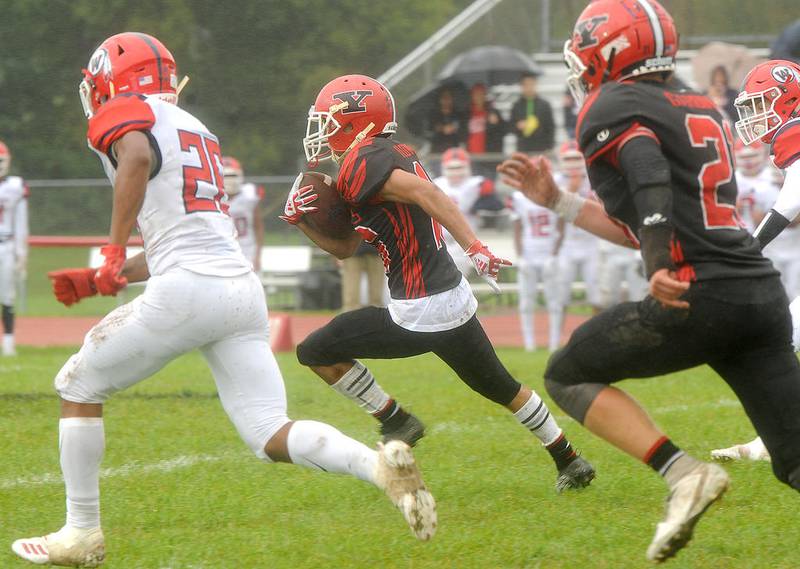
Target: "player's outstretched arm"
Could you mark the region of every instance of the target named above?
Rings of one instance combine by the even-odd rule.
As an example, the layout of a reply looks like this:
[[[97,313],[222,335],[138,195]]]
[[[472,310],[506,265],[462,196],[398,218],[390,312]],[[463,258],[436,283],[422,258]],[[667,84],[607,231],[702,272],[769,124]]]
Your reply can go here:
[[[760,244],[762,249],[776,237],[800,215],[800,162],[795,162],[786,169],[785,180],[775,203],[758,225],[753,234]]]
[[[549,162],[546,158],[540,157],[529,158],[526,154],[517,152],[498,166],[497,171],[502,174],[504,183],[520,191],[537,204],[552,210],[568,221],[579,227],[613,243],[629,247],[634,246],[622,228],[610,219],[600,203],[592,200],[587,200],[577,195],[566,192],[558,188],[553,178]]]

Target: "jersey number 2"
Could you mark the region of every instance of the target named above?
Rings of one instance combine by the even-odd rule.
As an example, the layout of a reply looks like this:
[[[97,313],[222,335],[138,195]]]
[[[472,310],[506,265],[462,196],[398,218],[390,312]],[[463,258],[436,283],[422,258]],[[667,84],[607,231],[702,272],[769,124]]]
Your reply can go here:
[[[727,122],[722,126],[710,116],[705,115],[689,114],[686,118],[686,127],[692,146],[696,148],[706,148],[710,143],[717,157],[704,163],[699,173],[698,178],[701,193],[700,198],[704,224],[706,229],[737,229],[741,227],[736,212],[734,195],[733,203],[720,203],[718,192],[721,186],[731,182],[733,174],[733,166],[729,150],[729,146],[732,136]]]
[[[443,237],[443,229],[441,224],[435,219],[431,218],[433,236],[437,249],[440,250],[444,244]],[[414,173],[421,178],[428,181],[432,181],[424,168],[418,160],[413,162]]]
[[[183,165],[183,199],[186,213],[216,211],[227,212],[227,205],[220,202],[224,196],[224,184],[221,170],[222,157],[219,145],[216,139],[194,132],[182,130],[178,130],[181,152],[196,154],[200,166],[188,165]]]

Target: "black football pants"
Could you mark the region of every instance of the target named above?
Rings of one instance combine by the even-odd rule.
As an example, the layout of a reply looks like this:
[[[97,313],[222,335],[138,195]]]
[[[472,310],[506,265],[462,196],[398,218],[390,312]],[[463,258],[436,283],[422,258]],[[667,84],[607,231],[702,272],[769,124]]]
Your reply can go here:
[[[431,352],[441,359],[472,389],[496,403],[506,405],[513,400],[521,386],[509,373],[500,361],[476,316],[455,329],[435,332],[418,332],[410,331],[395,324],[386,308],[366,307],[338,315],[330,322],[307,337],[297,348],[297,356],[300,363],[307,366],[325,366],[351,361],[358,358],[381,359],[405,358]]]
[[[658,376],[704,364],[710,365],[729,385],[741,402],[748,416],[771,454],[773,469],[778,478],[800,490],[800,365],[791,345],[792,327],[786,295],[778,277],[755,279],[718,280],[692,284],[684,298],[691,304],[688,310],[665,309],[650,296],[640,302],[622,303],[587,321],[574,332],[567,345],[551,356],[545,375],[548,389],[557,401],[556,392],[563,392],[563,387],[584,384],[599,391],[598,385],[607,385],[623,379]],[[579,421],[583,421],[588,404],[582,409],[565,409]]]

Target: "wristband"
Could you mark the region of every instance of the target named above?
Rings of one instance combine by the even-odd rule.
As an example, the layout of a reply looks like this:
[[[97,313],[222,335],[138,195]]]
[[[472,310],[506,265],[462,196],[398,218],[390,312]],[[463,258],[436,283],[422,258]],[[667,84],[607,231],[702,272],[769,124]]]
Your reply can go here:
[[[792,222],[774,209],[771,209],[766,215],[755,230],[753,235],[758,242],[762,250],[765,247],[773,240]]]
[[[552,209],[558,216],[563,218],[568,222],[574,222],[584,204],[586,199],[574,193],[559,190],[559,194],[554,203]]]

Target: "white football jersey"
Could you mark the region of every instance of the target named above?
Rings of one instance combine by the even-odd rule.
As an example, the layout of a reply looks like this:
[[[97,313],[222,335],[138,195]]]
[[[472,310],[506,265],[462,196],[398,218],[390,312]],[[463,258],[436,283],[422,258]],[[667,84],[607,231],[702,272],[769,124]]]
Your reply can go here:
[[[764,253],[768,258],[775,259],[779,258],[783,259],[796,258],[800,257],[800,226],[793,224],[787,227],[764,248]],[[780,188],[775,182],[770,173],[767,183],[760,184],[757,188],[753,199],[754,209],[759,211],[762,215],[769,211],[775,203],[780,192]]]
[[[14,240],[17,244],[18,253],[24,254],[27,247],[28,228],[27,209],[27,197],[28,191],[23,179],[17,176],[8,176],[0,180],[0,242]]]
[[[557,230],[558,216],[550,210],[536,204],[519,191],[514,191],[511,196],[510,205],[514,217],[520,221],[522,230],[522,257],[527,261],[544,261],[554,254],[554,249],[557,238]]]
[[[753,215],[755,209],[760,209],[762,214],[767,212],[772,204],[765,209],[759,205],[771,194],[775,185],[772,172],[769,167],[764,167],[760,172],[753,176],[749,176],[738,170],[736,172],[736,181],[738,190],[737,203],[737,208],[741,218],[747,230],[752,233],[756,226]],[[777,196],[777,190],[775,190],[775,196]]]
[[[126,105],[139,105],[134,108],[139,115],[147,115],[148,120],[155,119],[148,133],[156,149],[156,172],[147,185],[144,201],[137,218],[138,228],[144,242],[144,250],[150,275],[160,275],[178,267],[200,274],[214,276],[237,276],[251,271],[251,263],[244,256],[237,242],[234,224],[228,212],[228,198],[223,189],[222,156],[217,138],[198,119],[175,105],[150,97],[143,100],[152,111],[152,117],[136,101],[128,103],[118,97],[105,105],[93,119],[99,122],[94,127],[90,120],[90,139],[106,144],[125,123]],[[114,183],[116,171],[112,157],[93,147],[100,157],[109,180]],[[102,116],[105,107],[113,104],[115,108],[109,109],[106,117]]]
[[[481,191],[486,179],[480,176],[471,176],[467,177],[460,183],[456,185],[450,184],[446,176],[441,176],[434,179],[433,183],[443,191],[458,207],[461,212],[467,219],[472,227],[475,228],[478,220],[476,215],[470,212],[481,194]]]
[[[596,251],[600,238],[587,231],[580,228],[571,223],[567,223],[565,227],[564,239],[562,244],[561,251],[565,254],[572,256],[581,256],[594,255]],[[578,192],[579,195],[587,199],[594,199],[588,177],[584,177],[583,182]],[[567,177],[561,173],[555,173],[554,178],[556,185],[564,191],[567,191]]]
[[[263,196],[263,189],[251,183],[243,183],[240,192],[229,197],[230,202],[229,214],[233,220],[237,233],[238,242],[246,258],[253,263],[258,253],[255,231],[255,216],[256,208]]]

